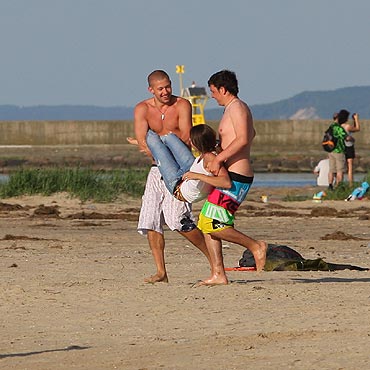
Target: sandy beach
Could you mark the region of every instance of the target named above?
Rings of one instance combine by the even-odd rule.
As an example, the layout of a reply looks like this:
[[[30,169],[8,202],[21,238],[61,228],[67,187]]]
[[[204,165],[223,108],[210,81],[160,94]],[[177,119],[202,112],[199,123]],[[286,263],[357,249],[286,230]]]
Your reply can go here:
[[[357,271],[262,272],[228,271],[230,285],[215,287],[193,287],[196,282],[209,276],[207,260],[177,233],[166,231],[166,258],[170,283],[144,284],[143,279],[155,272],[152,257],[145,238],[135,231],[141,200],[123,197],[114,203],[102,204],[78,201],[65,194],[58,194],[50,197],[26,196],[1,200],[0,209],[1,232],[0,237],[1,265],[0,274],[1,314],[0,363],[1,369],[211,369],[275,369],[279,368],[310,369],[365,369],[370,367],[370,273]],[[283,202],[282,197],[288,193],[310,192],[314,189],[280,189],[269,191],[269,203],[262,203],[260,199],[263,189],[252,189],[249,198],[241,208],[236,223],[238,228],[255,238],[291,246],[308,259],[323,258],[329,262],[370,267],[370,201]],[[224,243],[225,266],[236,267],[244,249],[236,244]],[[194,205],[194,213],[198,214],[200,205]]]

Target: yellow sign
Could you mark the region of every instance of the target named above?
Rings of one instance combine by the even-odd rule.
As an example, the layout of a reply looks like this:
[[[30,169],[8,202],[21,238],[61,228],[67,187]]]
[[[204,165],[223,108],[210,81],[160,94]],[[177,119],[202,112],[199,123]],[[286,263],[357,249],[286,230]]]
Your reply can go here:
[[[185,89],[183,87],[183,76],[182,76],[185,72],[185,65],[176,65],[176,73],[179,74],[180,92],[180,96],[190,101],[192,108],[192,121],[193,125],[205,124],[204,111],[204,107],[208,98],[205,88],[201,88],[193,86]],[[194,86],[196,84],[193,82]]]
[[[184,74],[185,72],[185,66],[183,65],[176,65],[176,73],[179,74]]]
[[[195,126],[199,124],[205,124],[204,115],[202,114],[194,114],[193,112],[192,119],[193,126]]]

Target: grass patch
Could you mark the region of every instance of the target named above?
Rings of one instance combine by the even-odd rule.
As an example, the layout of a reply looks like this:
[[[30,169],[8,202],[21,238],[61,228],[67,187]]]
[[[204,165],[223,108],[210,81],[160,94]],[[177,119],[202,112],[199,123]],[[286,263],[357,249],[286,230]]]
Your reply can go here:
[[[115,200],[122,193],[135,197],[143,195],[148,169],[128,169],[108,171],[77,168],[49,168],[47,169],[22,169],[11,174],[8,181],[0,186],[0,196],[4,198],[22,195],[36,195],[34,194],[49,195],[59,192],[66,192],[84,201],[91,200],[103,202],[107,202]]]
[[[326,196],[322,199],[327,200],[343,200],[347,198],[349,194],[351,194],[354,189],[359,185],[355,184],[351,187],[346,183],[341,183],[333,190],[325,190]]]
[[[370,183],[370,172],[368,172],[364,177],[362,181],[358,182],[354,182],[352,186],[349,186],[349,184],[345,182],[340,183],[334,190],[330,190],[326,191],[326,197],[323,199],[330,200],[343,200],[347,198],[356,188],[361,186],[362,182],[366,182]]]
[[[289,194],[282,198],[284,199],[281,200],[289,202],[290,201],[303,201],[307,200],[312,199],[312,195],[293,195]]]
[[[364,177],[362,181],[353,183],[353,186],[349,186],[348,182],[343,182],[337,187],[333,190],[325,190],[326,196],[322,200],[345,200],[356,188],[361,186],[362,182],[368,182],[370,185],[370,171]],[[307,200],[312,199],[313,194],[307,195],[294,195],[288,194],[281,200],[286,201],[303,201]],[[369,192],[366,194],[369,195]]]

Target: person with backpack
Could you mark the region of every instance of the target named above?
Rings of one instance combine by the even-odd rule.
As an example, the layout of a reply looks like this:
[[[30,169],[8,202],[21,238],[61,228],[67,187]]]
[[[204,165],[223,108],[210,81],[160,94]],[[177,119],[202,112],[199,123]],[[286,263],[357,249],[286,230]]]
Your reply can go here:
[[[328,180],[329,184],[328,189],[333,190],[334,173],[336,175],[336,187],[343,181],[343,176],[345,165],[345,140],[347,133],[341,125],[348,121],[349,113],[347,110],[343,109],[338,112],[338,113],[330,127],[332,130],[335,143],[335,147],[332,151],[328,153],[329,161],[329,169]]]

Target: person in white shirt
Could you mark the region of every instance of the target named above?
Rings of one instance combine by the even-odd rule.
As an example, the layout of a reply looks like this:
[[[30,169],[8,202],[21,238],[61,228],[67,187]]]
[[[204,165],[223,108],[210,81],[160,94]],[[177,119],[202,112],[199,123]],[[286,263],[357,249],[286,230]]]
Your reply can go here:
[[[319,161],[315,168],[314,168],[313,172],[317,177],[317,186],[326,187],[328,187],[329,183],[328,179],[329,169],[329,159],[327,158]]]
[[[231,180],[225,167],[223,167],[216,177],[208,169],[208,164],[213,161],[216,155],[216,132],[209,126],[204,124],[193,126],[190,131],[190,143],[193,149],[199,154],[195,159],[189,148],[175,135],[171,133],[161,136],[149,130],[146,137],[146,143],[151,152],[161,174],[164,182],[169,191],[179,200],[192,203],[205,199],[214,187],[221,187],[227,189],[231,187]]]

